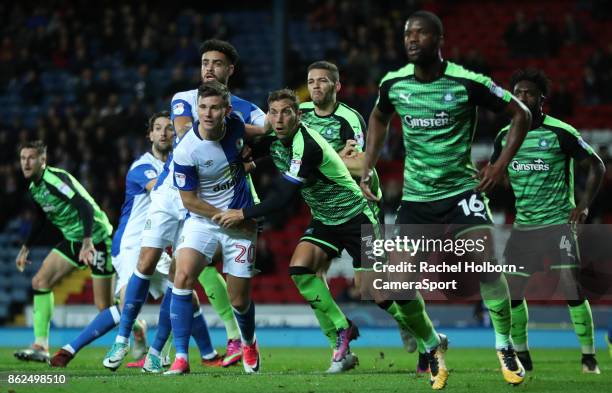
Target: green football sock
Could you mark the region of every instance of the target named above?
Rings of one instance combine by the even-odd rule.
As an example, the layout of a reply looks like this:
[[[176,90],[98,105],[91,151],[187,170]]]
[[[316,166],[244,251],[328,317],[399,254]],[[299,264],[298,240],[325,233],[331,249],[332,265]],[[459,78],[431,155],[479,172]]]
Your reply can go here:
[[[505,276],[501,275],[498,279],[492,282],[480,282],[480,290],[483,301],[488,310],[495,333],[495,343],[496,349],[506,348],[513,344],[510,336],[511,332],[511,311],[508,287]]]
[[[426,353],[425,344],[421,338],[417,336],[413,330],[408,326],[408,323],[400,307],[397,303],[393,302],[386,310],[397,322],[401,329],[405,329],[409,331],[416,341],[417,345],[417,349],[419,353]]]
[[[291,277],[301,294],[314,310],[319,310],[332,322],[336,330],[348,328],[349,324],[348,320],[334,300],[325,282],[312,271],[310,269],[302,267],[290,267],[289,270]]]
[[[320,309],[312,308],[318,321],[321,329],[328,340],[331,348],[335,348],[337,336],[337,331],[335,326],[331,319],[322,311]]]
[[[512,322],[511,327],[511,336],[515,350],[521,352],[528,351],[528,317],[529,319],[527,303],[524,298],[519,305],[511,309]]]
[[[33,319],[35,342],[37,344],[48,348],[48,340],[50,329],[50,323],[54,307],[54,293],[49,289],[40,289],[34,291],[33,308]]]
[[[223,277],[214,266],[206,266],[203,270],[199,277],[199,281],[202,285],[212,307],[222,320],[224,322],[228,339],[240,339],[240,333],[231,304],[227,290],[227,285]]]
[[[594,337],[594,327],[590,305],[587,299],[583,303],[576,306],[568,306],[569,311],[576,335],[577,335],[581,348],[583,354],[595,354]]]
[[[413,333],[419,347],[419,352],[423,349],[422,346],[424,346],[424,351],[429,351],[437,346],[440,342],[439,338],[428,315],[425,310],[425,305],[421,296],[418,292],[415,299],[405,302],[394,302],[397,308],[395,312],[399,313],[402,316],[398,317],[405,321],[405,326]],[[422,341],[420,347],[418,341]]]

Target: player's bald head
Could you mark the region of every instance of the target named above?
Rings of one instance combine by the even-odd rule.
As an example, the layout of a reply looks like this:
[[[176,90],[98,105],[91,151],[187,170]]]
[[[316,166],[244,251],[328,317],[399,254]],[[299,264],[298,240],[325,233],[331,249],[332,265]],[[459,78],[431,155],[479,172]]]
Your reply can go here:
[[[438,37],[442,37],[444,32],[443,30],[443,26],[442,22],[438,16],[431,12],[420,10],[422,11],[417,11],[410,15],[406,21],[406,28],[411,20],[418,19],[424,22]]]

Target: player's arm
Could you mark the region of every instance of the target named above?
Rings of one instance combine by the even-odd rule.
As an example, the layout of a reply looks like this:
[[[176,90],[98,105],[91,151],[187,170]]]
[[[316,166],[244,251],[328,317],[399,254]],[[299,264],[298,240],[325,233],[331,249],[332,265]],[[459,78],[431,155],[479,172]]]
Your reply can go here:
[[[69,178],[60,178],[58,175],[53,182],[49,182],[49,192],[59,198],[68,202],[73,209],[77,210],[83,229],[82,247],[79,253],[79,261],[86,263],[90,265],[94,262],[95,248],[92,239],[92,235],[94,219],[94,210],[92,204],[88,201],[80,194],[74,190]]]
[[[157,180],[158,174],[153,165],[149,164],[141,164],[129,170],[126,178],[126,182],[128,187],[134,187],[142,189],[149,193],[155,185]]]
[[[249,138],[256,140],[271,133],[273,130],[269,122],[267,122],[267,116],[261,109],[252,104],[250,116],[245,120],[245,135]]]
[[[495,163],[499,157],[501,153],[502,149],[502,141],[506,133],[506,131],[499,132],[494,141],[493,148],[493,152],[490,159],[490,163]],[[504,172],[504,176],[502,180],[502,185],[506,188],[510,188],[510,183],[507,170]]]
[[[528,108],[512,95],[506,107],[504,112],[512,118],[506,144],[501,151],[497,160],[495,163],[490,163],[480,170],[479,174],[480,182],[476,189],[477,191],[486,192],[492,190],[494,186],[502,181],[506,173],[507,168],[512,158],[513,158],[523,142],[528,131],[531,126],[531,114]]]
[[[209,218],[211,218],[222,211],[199,198],[198,194],[196,189],[190,190],[186,190],[180,189],[179,191],[181,198],[183,204],[186,209],[193,213]]]
[[[185,133],[192,127],[193,123],[193,119],[189,116],[178,116],[173,119],[173,126],[177,137],[182,138]]]
[[[576,160],[581,167],[588,167],[588,173],[585,188],[579,203],[570,213],[569,221],[573,223],[583,223],[588,216],[589,208],[596,196],[600,188],[605,172],[605,165],[602,160],[595,152],[580,136],[576,130],[575,133],[565,132],[559,134],[560,144],[561,150],[568,155]]]
[[[305,143],[296,143],[294,140],[293,153],[290,166],[288,170],[282,174],[283,180],[283,186],[270,192],[264,201],[259,204],[240,210],[235,210],[231,209],[212,218],[225,228],[236,224],[245,219],[261,217],[265,216],[288,205],[309,176],[318,168],[322,161],[323,157],[323,151],[319,145],[315,142]]]
[[[35,202],[35,209],[30,232],[24,242],[20,250],[16,259],[16,267],[18,271],[23,272],[27,264],[31,264],[31,261],[27,260],[31,246],[41,233],[43,228],[46,221],[46,216],[44,212],[40,206]]]
[[[365,157],[361,177],[360,186],[363,194],[369,200],[378,201],[378,198],[374,195],[370,189],[370,183],[373,169],[374,169],[378,160],[386,139],[390,122],[393,115],[393,110],[390,103],[383,105],[384,111],[380,109],[383,99],[381,94],[379,101],[370,114],[368,125],[368,136],[366,144]]]
[[[244,220],[253,219],[264,217],[276,211],[283,209],[292,201],[294,197],[299,191],[301,183],[290,180],[287,177],[283,176],[282,186],[269,191],[267,196],[261,203],[242,209],[230,209],[214,216],[213,220],[224,227],[230,227],[236,225]]]
[[[195,160],[183,149],[181,144],[175,151],[173,156],[174,172],[174,185],[178,188],[183,205],[189,211],[202,216],[210,218],[221,211],[203,200],[199,197],[197,192],[199,179]]]
[[[178,93],[173,96],[171,103],[171,117],[172,123],[176,136],[180,138],[192,127],[194,119],[192,117],[192,108],[187,99],[180,93]]]
[[[353,177],[358,177],[362,175],[365,163],[365,156],[364,149],[366,124],[363,118],[360,114],[356,113],[358,126],[353,118],[353,125],[347,120],[341,122],[340,135],[341,141],[345,144],[344,148],[340,151],[338,153],[347,168]]]

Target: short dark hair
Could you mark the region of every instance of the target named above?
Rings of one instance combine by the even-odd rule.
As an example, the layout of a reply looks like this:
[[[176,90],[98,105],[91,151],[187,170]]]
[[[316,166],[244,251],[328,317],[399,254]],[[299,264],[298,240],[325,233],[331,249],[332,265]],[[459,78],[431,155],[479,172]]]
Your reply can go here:
[[[437,15],[433,13],[428,11],[421,10],[415,12],[408,17],[408,19],[418,18],[426,20],[434,30],[439,37],[443,36],[443,25],[441,19]]]
[[[267,101],[269,107],[270,103],[286,99],[292,102],[292,106],[295,111],[298,112],[300,103],[298,98],[294,91],[288,88],[283,88],[285,89],[276,90],[269,93]]]
[[[331,79],[334,83],[339,81],[339,72],[338,67],[334,64],[330,62],[326,61],[316,61],[308,66],[307,71],[308,72],[309,72],[314,69],[323,69],[329,72],[331,76]]]
[[[224,102],[225,106],[229,106],[230,102],[230,96],[228,88],[223,84],[216,80],[212,80],[201,84],[198,89],[198,99],[213,96],[220,96]]]
[[[171,118],[169,111],[160,111],[153,114],[148,120],[147,134],[151,132],[153,130],[154,122],[159,118],[163,118],[161,117],[167,118]]]
[[[18,148],[18,152],[20,153],[23,149],[34,149],[36,150],[38,155],[46,155],[47,151],[47,147],[45,143],[41,140],[30,140],[32,141],[27,141],[20,144]]]
[[[551,86],[550,80],[543,71],[535,68],[527,68],[523,69],[519,69],[514,72],[511,77],[510,84],[512,91],[518,82],[525,81],[529,81],[535,84],[539,88],[541,95],[548,96]]]
[[[236,65],[238,63],[239,57],[238,51],[236,49],[233,45],[226,41],[215,39],[210,39],[203,42],[200,47],[200,59],[204,53],[211,51],[217,51],[223,53],[228,59],[232,65]]]

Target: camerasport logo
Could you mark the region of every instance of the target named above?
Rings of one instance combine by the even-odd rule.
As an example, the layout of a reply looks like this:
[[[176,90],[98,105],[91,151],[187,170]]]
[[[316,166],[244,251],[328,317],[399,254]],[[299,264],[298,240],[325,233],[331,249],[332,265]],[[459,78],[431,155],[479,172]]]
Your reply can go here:
[[[513,170],[518,171],[548,171],[550,168],[549,164],[545,163],[545,161],[541,159],[536,159],[529,163],[522,163],[516,160],[512,161],[511,166]]]

